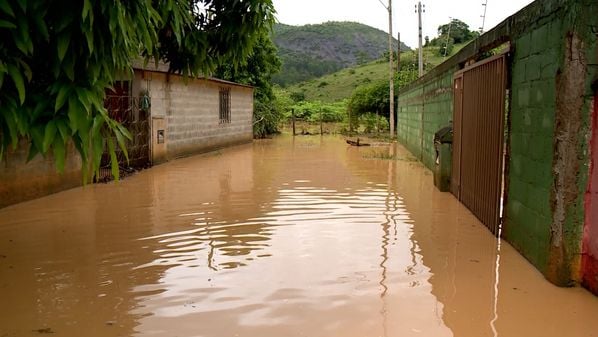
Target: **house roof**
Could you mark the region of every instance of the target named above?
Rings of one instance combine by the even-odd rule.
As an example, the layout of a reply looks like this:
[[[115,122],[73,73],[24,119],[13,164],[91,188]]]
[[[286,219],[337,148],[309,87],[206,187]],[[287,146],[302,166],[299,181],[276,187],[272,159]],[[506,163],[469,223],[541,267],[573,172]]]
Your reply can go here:
[[[133,69],[163,73],[172,74],[174,73],[169,72],[169,67],[167,63],[161,62],[160,61],[156,66],[156,62],[146,62],[142,59],[138,59],[133,61]],[[249,88],[253,89],[254,87],[250,85],[242,84],[213,77],[203,76],[197,76],[196,79],[201,79],[213,82],[235,86]],[[183,76],[179,74],[175,74],[173,75]]]

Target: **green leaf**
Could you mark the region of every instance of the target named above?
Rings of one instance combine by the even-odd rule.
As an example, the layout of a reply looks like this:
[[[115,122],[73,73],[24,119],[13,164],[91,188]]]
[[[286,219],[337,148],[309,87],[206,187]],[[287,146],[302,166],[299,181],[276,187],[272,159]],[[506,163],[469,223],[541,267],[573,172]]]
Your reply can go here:
[[[25,0],[17,0],[18,3],[20,7],[24,14],[25,12],[26,14],[27,8],[27,1]]]
[[[33,144],[34,144],[38,151],[43,154],[42,152],[44,136],[44,126],[42,125],[35,125],[31,130],[30,134],[31,134],[32,145]]]
[[[93,138],[92,139],[92,151],[91,155],[93,159],[92,160],[92,167],[96,170],[98,169],[100,165],[101,159],[104,149],[104,145],[105,141],[103,137],[95,137]]]
[[[33,142],[31,142],[29,148],[28,156],[26,161],[27,163],[34,159],[40,152]]]
[[[84,19],[86,19],[91,9],[91,4],[89,0],[84,0],[83,4],[82,17]]]
[[[57,45],[58,53],[58,57],[61,62],[62,62],[66,54],[68,47],[70,43],[70,35],[67,33],[62,33],[58,38]]]
[[[18,49],[27,55],[31,54],[33,51],[33,43],[30,37],[29,32],[29,25],[26,16],[18,16],[17,19],[18,23],[17,26],[17,30],[12,31],[13,35],[13,40]]]
[[[39,32],[46,41],[48,41],[50,37],[49,34],[46,23],[45,24],[43,15],[36,13],[35,13],[34,20],[34,22],[37,27]]]
[[[0,20],[0,28],[6,28],[13,29],[18,27],[13,23],[5,20]]]
[[[75,96],[71,95],[68,100],[68,115],[71,129],[73,133],[77,131],[83,135],[89,133],[90,123],[87,113],[79,103],[77,98]]]
[[[56,97],[55,106],[55,110],[53,111],[57,112],[65,103],[67,99],[70,92],[70,87],[66,86],[67,85],[62,85],[60,88]]]
[[[15,16],[14,12],[11,7],[8,1],[0,1],[0,10],[6,14],[14,18]]]
[[[24,61],[22,60],[18,60],[18,61],[21,66],[28,81],[29,82],[31,81],[33,74],[31,69],[28,64]]]
[[[79,87],[78,86],[75,90],[78,98],[81,103],[87,112],[89,112],[91,108],[90,95],[91,95],[89,91]]]
[[[56,167],[59,173],[63,173],[64,172],[65,162],[66,151],[65,150],[65,143],[59,138],[55,138],[54,142],[53,143],[53,153]]]
[[[131,141],[132,140],[132,136],[128,129],[121,124],[120,123],[116,123],[116,126],[121,133],[129,140]]]
[[[4,106],[0,105],[0,116],[3,115],[4,119],[9,131],[10,141],[13,145],[13,149],[15,148],[18,141],[17,127],[15,110],[12,105],[8,105]]]
[[[115,145],[113,140],[111,137],[107,139],[108,149],[110,157],[111,167],[111,172],[116,182],[120,181],[119,180],[119,164],[117,158],[115,149]]]
[[[45,153],[47,152],[50,146],[54,141],[57,130],[56,125],[56,121],[52,120],[46,124],[43,142],[42,145],[42,152]]]
[[[56,121],[56,125],[63,141],[65,144],[70,137],[70,132],[69,128],[65,119],[61,119]]]
[[[101,137],[101,136],[100,132],[105,122],[105,119],[100,115],[96,115],[93,120],[93,122],[91,132],[91,136],[95,138],[96,137]]]
[[[86,38],[87,44],[89,50],[89,54],[93,54],[94,48],[94,34],[92,30],[91,29],[87,29],[84,33]]]
[[[14,83],[19,95],[20,103],[23,104],[25,100],[25,96],[26,94],[24,82],[23,78],[18,68],[11,64],[8,64],[8,72]]]
[[[114,128],[113,131],[117,139],[118,144],[120,148],[123,152],[127,161],[128,164],[129,162],[129,158],[127,149],[125,139],[123,135],[118,128]]]

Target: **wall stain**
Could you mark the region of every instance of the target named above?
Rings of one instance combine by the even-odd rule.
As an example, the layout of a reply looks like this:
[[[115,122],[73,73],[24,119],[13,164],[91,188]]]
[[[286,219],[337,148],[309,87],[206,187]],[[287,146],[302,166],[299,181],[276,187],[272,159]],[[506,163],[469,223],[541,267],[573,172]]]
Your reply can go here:
[[[550,248],[546,277],[555,284],[562,286],[573,286],[575,281],[573,266],[576,265],[574,260],[579,258],[578,251],[570,251],[566,244],[568,240],[567,225],[568,214],[573,211],[578,198],[578,189],[577,184],[580,173],[579,151],[581,147],[579,135],[583,124],[583,117],[584,97],[587,63],[584,52],[584,43],[575,32],[569,32],[566,37],[565,57],[562,68],[558,71],[556,79],[556,102],[553,173],[554,179],[554,184],[551,195],[551,202],[553,217],[550,236]],[[581,221],[575,219],[571,221]]]

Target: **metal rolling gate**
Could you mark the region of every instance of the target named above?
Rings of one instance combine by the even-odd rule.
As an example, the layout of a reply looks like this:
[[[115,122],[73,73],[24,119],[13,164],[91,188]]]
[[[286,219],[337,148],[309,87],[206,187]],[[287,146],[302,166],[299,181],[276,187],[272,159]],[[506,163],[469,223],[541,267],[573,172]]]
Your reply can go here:
[[[500,221],[503,175],[503,152],[507,69],[505,54],[489,58],[465,68],[454,75],[454,128],[452,173],[451,180],[451,192],[483,222],[493,234],[498,235]]]

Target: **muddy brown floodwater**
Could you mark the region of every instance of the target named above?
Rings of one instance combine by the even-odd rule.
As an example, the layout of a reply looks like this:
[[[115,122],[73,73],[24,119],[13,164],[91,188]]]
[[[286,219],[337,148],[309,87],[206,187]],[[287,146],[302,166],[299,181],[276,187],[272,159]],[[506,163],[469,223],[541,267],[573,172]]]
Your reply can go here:
[[[282,137],[175,161],[141,172],[116,184],[86,186],[0,210],[0,336],[194,336],[217,337],[250,336],[260,337],[497,336],[598,336],[598,298],[580,288],[563,289],[551,285],[509,245],[499,241],[449,194],[436,191],[430,174],[400,146],[348,147],[340,137]]]

